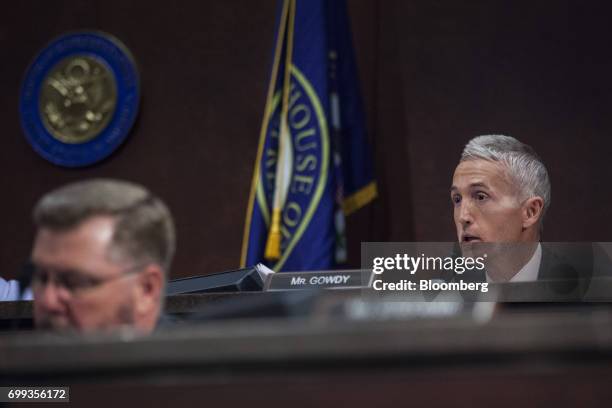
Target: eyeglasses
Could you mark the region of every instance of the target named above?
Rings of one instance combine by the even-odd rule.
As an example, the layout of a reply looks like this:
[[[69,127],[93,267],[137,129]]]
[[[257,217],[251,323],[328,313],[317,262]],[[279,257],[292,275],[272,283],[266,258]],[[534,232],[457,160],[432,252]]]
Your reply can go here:
[[[144,265],[135,265],[121,270],[119,274],[108,278],[100,278],[91,276],[81,271],[75,270],[56,270],[49,268],[40,267],[32,263],[28,268],[31,268],[32,288],[34,291],[41,290],[52,282],[56,288],[65,290],[72,295],[78,295],[100,287],[111,282],[132,276],[136,273],[141,271]]]

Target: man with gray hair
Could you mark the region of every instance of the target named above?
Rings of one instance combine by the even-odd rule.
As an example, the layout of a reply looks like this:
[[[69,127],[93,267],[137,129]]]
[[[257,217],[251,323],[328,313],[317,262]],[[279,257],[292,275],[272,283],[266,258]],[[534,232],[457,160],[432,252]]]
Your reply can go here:
[[[127,326],[147,334],[155,328],[162,308],[166,281],[175,249],[175,232],[172,217],[164,203],[141,186],[130,182],[106,179],[96,179],[69,184],[46,194],[35,206],[33,217],[38,228],[31,255],[35,324],[40,328],[75,330],[81,332],[108,331]]]
[[[534,281],[539,278],[542,261],[542,248],[540,244],[543,218],[550,204],[551,194],[550,182],[546,168],[532,148],[512,137],[500,135],[487,135],[474,138],[465,146],[459,164],[454,173],[450,194],[454,210],[454,220],[459,241],[464,253],[476,247],[488,247],[480,243],[487,243],[490,250],[493,242],[497,249],[497,257],[488,259],[487,268],[487,279],[494,282],[513,281]]]

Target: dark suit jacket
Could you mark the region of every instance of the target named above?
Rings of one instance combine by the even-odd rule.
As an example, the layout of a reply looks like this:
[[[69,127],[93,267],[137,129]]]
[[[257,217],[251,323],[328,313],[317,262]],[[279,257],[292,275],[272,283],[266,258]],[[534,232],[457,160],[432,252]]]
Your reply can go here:
[[[557,295],[569,298],[566,300],[581,300],[589,287],[593,273],[593,252],[591,244],[573,243],[555,244],[542,244],[542,257],[538,277],[538,281],[544,283],[543,287],[547,294]]]
[[[542,244],[542,257],[536,282],[509,282],[489,285],[497,289],[501,301],[578,301],[583,300],[585,294],[589,288],[593,274],[593,246],[589,243],[552,243],[550,244]],[[486,282],[486,271],[465,273],[461,275],[454,274],[446,281]]]

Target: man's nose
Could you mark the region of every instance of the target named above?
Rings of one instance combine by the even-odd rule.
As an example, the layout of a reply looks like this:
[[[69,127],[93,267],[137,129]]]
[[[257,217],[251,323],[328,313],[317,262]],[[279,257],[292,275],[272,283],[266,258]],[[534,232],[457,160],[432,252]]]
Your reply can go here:
[[[49,281],[45,286],[38,291],[34,293],[34,300],[44,307],[47,311],[52,312],[62,312],[65,308],[65,300],[66,296],[64,292],[65,289],[57,285],[53,281]]]
[[[460,204],[459,213],[459,220],[461,224],[465,225],[469,225],[473,223],[473,210],[471,202],[468,200],[462,200]]]

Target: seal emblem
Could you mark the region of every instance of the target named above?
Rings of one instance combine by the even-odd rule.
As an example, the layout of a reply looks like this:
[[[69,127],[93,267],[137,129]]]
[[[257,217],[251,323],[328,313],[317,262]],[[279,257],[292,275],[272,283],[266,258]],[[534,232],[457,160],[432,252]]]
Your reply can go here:
[[[140,94],[138,73],[134,61],[126,47],[118,40],[107,34],[96,32],[80,32],[64,35],[54,40],[38,54],[26,72],[21,91],[20,110],[22,127],[30,144],[42,157],[58,165],[68,167],[79,167],[93,164],[109,156],[126,138],[136,118]]]

